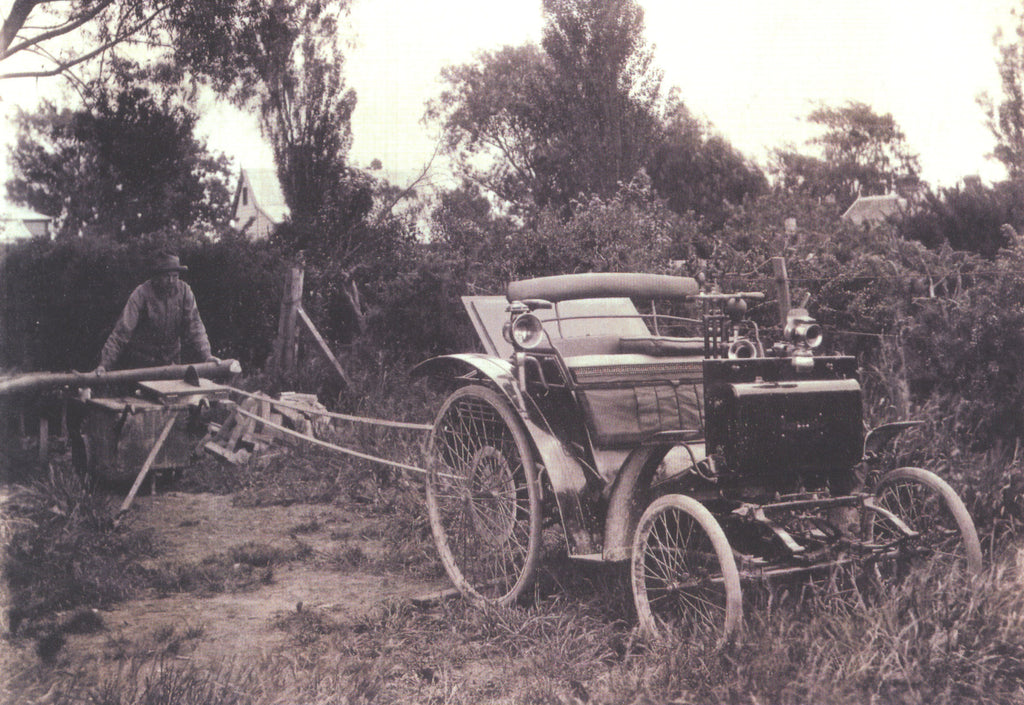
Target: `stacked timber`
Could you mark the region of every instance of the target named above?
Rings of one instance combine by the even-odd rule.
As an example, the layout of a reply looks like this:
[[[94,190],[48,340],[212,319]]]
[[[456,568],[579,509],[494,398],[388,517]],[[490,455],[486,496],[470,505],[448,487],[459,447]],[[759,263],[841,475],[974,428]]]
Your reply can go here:
[[[211,437],[202,445],[206,451],[233,465],[243,464],[258,455],[262,461],[283,453],[282,445],[294,445],[300,441],[293,436],[282,432],[269,424],[285,428],[310,437],[322,434],[330,424],[327,409],[318,402],[315,395],[292,392],[282,392],[277,403],[269,397],[257,394],[234,406],[230,414],[220,426],[211,426]]]

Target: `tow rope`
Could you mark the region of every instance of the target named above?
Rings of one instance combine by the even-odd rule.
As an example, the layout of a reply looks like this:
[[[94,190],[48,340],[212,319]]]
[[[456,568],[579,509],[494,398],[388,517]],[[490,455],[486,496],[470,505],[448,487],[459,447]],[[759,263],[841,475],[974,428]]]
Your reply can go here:
[[[422,468],[374,456],[328,442],[283,426],[245,410],[237,406],[234,412],[282,433],[327,449],[369,461],[425,475],[430,471]],[[317,415],[348,421],[398,428],[429,431],[433,429],[432,425],[391,421],[367,417],[360,417],[326,411],[317,411]],[[232,387],[227,387],[232,391],[247,397],[268,402],[273,406],[279,406],[308,413],[310,408],[273,399],[261,394],[256,394]],[[462,479],[446,473],[435,473],[435,476],[458,481]]]
[[[317,411],[319,415],[335,419],[390,427],[416,430],[431,431],[434,427],[429,424],[393,421],[368,417],[361,417],[326,411]],[[275,400],[261,393],[252,393],[233,387],[226,387],[234,392],[247,397],[263,401],[268,401],[273,405],[298,411],[309,412],[309,407],[293,404],[279,400]]]

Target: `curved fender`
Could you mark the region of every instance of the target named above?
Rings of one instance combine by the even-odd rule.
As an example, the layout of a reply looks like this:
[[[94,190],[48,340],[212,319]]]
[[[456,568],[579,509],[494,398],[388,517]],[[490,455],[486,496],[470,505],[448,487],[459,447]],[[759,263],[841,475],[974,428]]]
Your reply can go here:
[[[874,458],[886,448],[899,435],[908,428],[921,425],[923,421],[915,420],[913,421],[904,421],[884,424],[869,431],[864,440],[863,459],[869,460]]]
[[[411,377],[436,376],[459,377],[464,375],[468,372],[477,371],[495,384],[500,391],[505,394],[517,409],[521,411],[523,407],[512,366],[509,361],[487,355],[476,353],[460,353],[440,356],[428,359],[414,366],[410,372]]]
[[[639,446],[629,454],[612,486],[605,525],[603,558],[611,562],[630,559],[633,536],[642,514],[648,503],[647,491],[659,465],[672,447],[672,444],[652,444]]]
[[[536,450],[545,469],[559,508],[571,555],[579,557],[596,555],[601,549],[596,544],[598,522],[584,469],[572,453],[550,429],[549,425],[535,405],[528,405],[518,387],[511,362],[479,353],[464,353],[440,356],[426,360],[413,368],[410,374],[414,377],[433,375],[459,377],[471,372],[478,372],[495,385],[508,399],[522,422]]]

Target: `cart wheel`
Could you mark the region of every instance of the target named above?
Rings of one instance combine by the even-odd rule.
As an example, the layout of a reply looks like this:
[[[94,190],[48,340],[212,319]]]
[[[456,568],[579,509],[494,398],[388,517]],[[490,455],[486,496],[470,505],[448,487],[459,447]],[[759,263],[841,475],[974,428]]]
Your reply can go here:
[[[431,440],[429,471],[426,484],[426,501],[433,535],[446,571],[461,593],[473,602],[506,605],[513,603],[533,579],[540,550],[541,512],[537,475],[531,449],[521,423],[506,400],[491,389],[475,385],[461,388],[448,397],[438,414]]]
[[[877,504],[896,515],[912,529],[921,533],[919,538],[913,545],[915,558],[930,563],[940,562],[946,571],[964,563],[971,574],[982,570],[982,553],[974,523],[961,499],[947,483],[932,472],[919,468],[905,467],[891,471],[882,477],[875,489]],[[901,535],[893,525],[882,516],[872,513],[869,519],[869,538],[881,542],[898,539]]]
[[[723,643],[741,626],[742,610],[740,581],[732,550],[722,529],[712,514],[698,501],[683,495],[667,495],[651,503],[641,518],[633,540],[631,570],[632,589],[641,629],[650,638],[663,638],[671,634],[718,634]]]

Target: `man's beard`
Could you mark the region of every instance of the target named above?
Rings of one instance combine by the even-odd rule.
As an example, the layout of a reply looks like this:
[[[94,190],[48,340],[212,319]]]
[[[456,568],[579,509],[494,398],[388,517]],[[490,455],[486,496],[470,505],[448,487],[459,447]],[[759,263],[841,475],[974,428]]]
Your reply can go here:
[[[159,280],[154,280],[154,289],[156,294],[161,298],[167,298],[172,295],[176,287],[174,282],[167,282]]]

